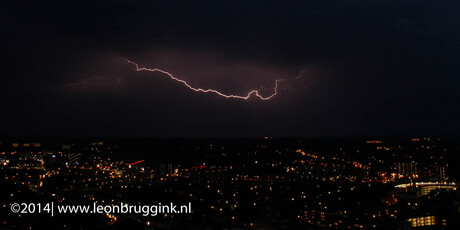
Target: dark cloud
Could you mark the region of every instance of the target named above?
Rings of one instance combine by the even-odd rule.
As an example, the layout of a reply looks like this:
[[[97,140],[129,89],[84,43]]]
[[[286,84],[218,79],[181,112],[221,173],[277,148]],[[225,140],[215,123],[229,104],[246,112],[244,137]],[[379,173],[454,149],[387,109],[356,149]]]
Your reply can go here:
[[[453,1],[388,1],[380,2],[358,1],[349,2],[299,1],[210,1],[205,3],[193,1],[45,1],[8,2],[1,10],[1,69],[0,88],[2,95],[0,100],[2,135],[160,136],[249,136],[360,135],[457,134],[460,127],[459,52],[460,29],[459,4]],[[260,86],[269,87],[277,77],[294,77],[304,69],[308,70],[304,81],[292,83],[299,91],[286,91],[269,102],[229,100],[212,95],[197,94],[158,74],[136,72],[120,58],[127,58],[147,67],[162,67],[200,87],[218,88],[226,92],[242,94]]]

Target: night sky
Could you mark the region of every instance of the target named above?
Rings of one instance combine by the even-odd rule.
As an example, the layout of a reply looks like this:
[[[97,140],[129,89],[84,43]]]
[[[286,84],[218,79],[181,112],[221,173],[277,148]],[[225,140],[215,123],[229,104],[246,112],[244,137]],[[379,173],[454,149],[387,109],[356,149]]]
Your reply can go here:
[[[397,0],[309,1],[134,1],[130,0],[106,1],[69,1],[9,1],[0,8],[1,43],[0,112],[0,136],[174,137],[335,136],[396,135],[460,135],[460,1]],[[248,100],[229,99],[213,94],[196,93],[161,73],[136,72],[134,66],[124,62],[124,58],[134,61],[143,67],[164,69],[197,88],[212,88],[228,94],[245,95],[253,89],[261,89],[261,94],[269,95],[276,79],[297,77],[302,71],[301,78],[293,81],[270,100],[264,101],[254,97]]]

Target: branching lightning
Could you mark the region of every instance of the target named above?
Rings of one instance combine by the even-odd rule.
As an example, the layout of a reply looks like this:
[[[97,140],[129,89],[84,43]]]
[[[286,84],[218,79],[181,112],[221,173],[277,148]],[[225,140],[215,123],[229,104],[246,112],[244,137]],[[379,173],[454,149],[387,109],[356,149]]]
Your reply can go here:
[[[271,89],[273,89],[273,93],[268,96],[262,96],[259,91],[261,90],[254,89],[250,91],[247,95],[239,95],[225,94],[215,89],[210,89],[196,88],[192,86],[187,82],[174,76],[174,75],[164,70],[156,68],[151,68],[141,67],[136,63],[127,59],[123,59],[124,61],[135,66],[135,70],[139,72],[142,71],[155,72],[159,72],[180,83],[181,83],[191,90],[196,92],[207,93],[212,93],[220,96],[226,98],[230,98],[246,100],[250,99],[251,97],[255,97],[265,101],[271,99],[277,95],[281,89],[288,88],[293,89],[290,85],[280,88],[279,83],[289,79],[279,79],[275,80],[275,86]],[[296,78],[292,78],[291,80],[295,80],[300,78],[305,71],[304,69]],[[260,89],[265,88],[264,86]]]

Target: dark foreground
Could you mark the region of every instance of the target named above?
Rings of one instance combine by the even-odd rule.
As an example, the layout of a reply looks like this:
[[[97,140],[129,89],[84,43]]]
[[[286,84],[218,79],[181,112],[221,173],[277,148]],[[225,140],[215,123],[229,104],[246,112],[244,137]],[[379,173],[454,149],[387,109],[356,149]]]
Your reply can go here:
[[[279,139],[275,138],[245,139],[166,139],[108,140],[4,138],[0,146],[0,193],[1,200],[0,229],[59,229],[63,228],[76,229],[196,229],[409,229],[457,229],[460,225],[460,197],[457,182],[459,175],[460,140],[451,138],[433,138],[414,137],[410,138],[305,138]],[[54,217],[46,210],[36,211],[38,202],[42,205],[52,203],[57,205],[109,205],[122,203],[131,205],[182,204],[191,204],[192,213],[113,213],[54,213]],[[14,203],[29,204],[24,210],[14,213],[11,208]]]

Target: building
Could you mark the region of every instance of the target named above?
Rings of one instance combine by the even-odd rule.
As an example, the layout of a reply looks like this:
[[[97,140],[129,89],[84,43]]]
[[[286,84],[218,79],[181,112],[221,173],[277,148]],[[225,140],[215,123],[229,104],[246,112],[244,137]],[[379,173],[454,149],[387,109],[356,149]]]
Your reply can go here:
[[[403,194],[412,193],[416,193],[418,197],[424,196],[429,194],[431,191],[439,189],[440,190],[451,190],[455,191],[458,189],[458,185],[454,183],[450,183],[426,182],[418,182],[416,183],[403,184],[397,185],[395,186],[395,190],[396,194],[403,195]]]
[[[415,178],[418,177],[417,163],[413,161],[411,162],[403,162],[397,163],[397,167],[399,175],[401,175],[405,177]]]

